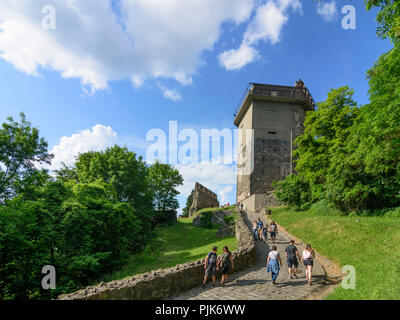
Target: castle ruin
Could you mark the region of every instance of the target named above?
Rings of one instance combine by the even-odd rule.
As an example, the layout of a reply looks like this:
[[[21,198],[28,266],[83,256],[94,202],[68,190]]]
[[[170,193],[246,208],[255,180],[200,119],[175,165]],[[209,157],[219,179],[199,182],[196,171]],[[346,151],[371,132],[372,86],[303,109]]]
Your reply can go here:
[[[271,199],[272,181],[281,180],[294,171],[292,154],[293,148],[293,141],[304,132],[304,123],[306,111],[313,111],[316,106],[311,94],[301,79],[295,82],[295,86],[286,86],[266,84],[250,83],[246,90],[235,114],[234,124],[240,129],[239,133],[237,191],[237,204],[243,204],[244,208],[254,211],[270,204]],[[249,140],[249,130],[251,139]]]
[[[219,207],[219,203],[217,199],[217,195],[202,185],[200,183],[196,182],[194,190],[192,192],[192,203],[189,209],[189,216],[193,215],[194,213],[203,208],[206,208]]]

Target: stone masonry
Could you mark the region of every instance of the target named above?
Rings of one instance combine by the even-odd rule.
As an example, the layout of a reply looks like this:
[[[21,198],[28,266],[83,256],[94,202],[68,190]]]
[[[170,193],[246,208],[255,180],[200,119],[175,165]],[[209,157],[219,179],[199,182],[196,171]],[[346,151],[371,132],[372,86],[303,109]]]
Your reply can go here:
[[[219,203],[216,194],[197,182],[196,181],[195,187],[192,194],[193,198],[192,204],[189,209],[189,216],[193,215],[194,213],[203,208],[208,208],[219,207]]]
[[[306,112],[314,110],[315,104],[309,91],[300,79],[293,87],[276,85],[251,83],[240,107],[235,116],[234,124],[240,129],[238,150],[240,159],[244,159],[242,163],[238,163],[238,172],[244,167],[251,168],[250,172],[238,173],[237,181],[237,203],[243,203],[245,209],[254,211],[266,204],[268,205],[267,192],[273,190],[272,182],[284,179],[288,175],[294,172],[294,168],[292,155],[294,148],[293,141],[304,132],[304,124]],[[252,141],[246,140],[247,130],[253,130]]]

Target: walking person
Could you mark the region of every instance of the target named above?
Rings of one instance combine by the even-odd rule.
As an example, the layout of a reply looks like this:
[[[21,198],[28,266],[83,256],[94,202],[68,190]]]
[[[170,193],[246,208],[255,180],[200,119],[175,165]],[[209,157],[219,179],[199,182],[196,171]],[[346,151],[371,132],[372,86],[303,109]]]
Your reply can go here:
[[[306,248],[303,252],[302,259],[306,268],[306,278],[310,287],[312,284],[311,282],[313,265],[313,260],[315,257],[315,253],[310,244],[308,244],[307,243]]]
[[[281,258],[276,246],[272,246],[272,251],[269,252],[267,262],[267,273],[271,271],[272,283],[274,285],[276,285],[276,280],[279,274],[280,268],[281,265],[282,267],[282,263]]]
[[[262,230],[264,225],[263,224],[263,223],[260,218],[258,218],[257,225],[258,239],[261,240],[262,240]]]
[[[254,221],[253,224],[253,232],[254,240],[258,240],[258,236],[257,229],[258,229],[257,225],[257,221]]]
[[[275,241],[276,237],[278,234],[278,229],[276,224],[273,220],[269,226],[270,231],[268,232],[270,232],[270,236],[272,241]]]
[[[268,233],[268,229],[266,224],[263,228],[263,232],[262,232],[264,240],[265,240],[266,243],[267,241],[268,236],[267,238]]]
[[[217,267],[221,266],[222,275],[221,284],[228,283],[229,281],[228,276],[228,272],[231,266],[232,270],[234,269],[234,264],[233,257],[227,246],[224,246],[222,256],[218,262]]]
[[[204,289],[209,277],[211,276],[212,278],[212,284],[213,288],[215,286],[216,276],[216,271],[218,270],[217,261],[217,248],[218,247],[214,246],[211,252],[210,251],[206,257],[204,266],[205,272],[205,274],[201,288]]]
[[[301,258],[297,248],[295,245],[295,241],[291,240],[289,245],[286,247],[285,252],[289,274],[289,279],[297,278],[297,276],[298,260],[301,260]]]

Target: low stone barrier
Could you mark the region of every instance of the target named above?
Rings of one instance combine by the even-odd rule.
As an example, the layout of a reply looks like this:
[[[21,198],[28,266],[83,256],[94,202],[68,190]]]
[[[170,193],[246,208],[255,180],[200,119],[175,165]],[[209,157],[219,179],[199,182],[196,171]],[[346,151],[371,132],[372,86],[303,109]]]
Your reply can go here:
[[[76,292],[59,296],[59,300],[141,300],[164,299],[192,288],[201,285],[204,274],[204,259],[195,262],[191,262],[175,266],[171,268],[162,269],[131,277],[106,283],[103,282],[98,285],[85,288]],[[239,213],[236,222],[236,235],[238,243],[238,249],[232,252],[234,263],[234,271],[242,270],[254,264],[255,260],[255,246],[253,238],[249,229],[243,220],[243,216],[238,208]]]

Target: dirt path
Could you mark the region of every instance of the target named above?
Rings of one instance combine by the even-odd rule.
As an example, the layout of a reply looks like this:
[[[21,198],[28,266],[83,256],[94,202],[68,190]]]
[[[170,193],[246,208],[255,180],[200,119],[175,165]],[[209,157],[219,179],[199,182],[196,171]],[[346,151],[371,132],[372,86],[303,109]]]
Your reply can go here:
[[[318,298],[326,288],[325,272],[321,264],[317,261],[314,262],[313,277],[313,286],[308,286],[305,276],[305,268],[301,263],[299,267],[298,279],[289,279],[287,266],[284,254],[284,250],[289,243],[291,236],[287,235],[285,230],[279,230],[278,236],[274,244],[277,246],[282,258],[283,266],[280,271],[276,286],[272,285],[271,280],[271,274],[266,274],[266,263],[268,252],[273,244],[270,239],[266,243],[262,241],[256,241],[256,262],[254,266],[243,271],[237,272],[230,276],[230,283],[213,287],[208,283],[206,288],[197,287],[176,296],[168,298],[174,300],[286,300],[292,300],[314,298]],[[260,217],[265,224],[267,221],[266,216],[255,213],[248,213],[244,215],[246,224],[251,227],[252,222]],[[299,252],[303,247],[298,245]]]

